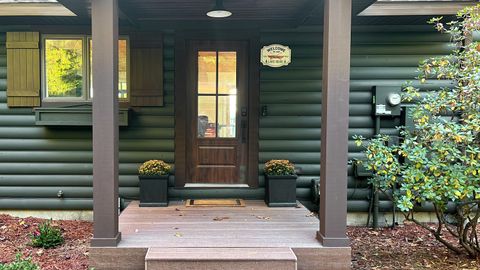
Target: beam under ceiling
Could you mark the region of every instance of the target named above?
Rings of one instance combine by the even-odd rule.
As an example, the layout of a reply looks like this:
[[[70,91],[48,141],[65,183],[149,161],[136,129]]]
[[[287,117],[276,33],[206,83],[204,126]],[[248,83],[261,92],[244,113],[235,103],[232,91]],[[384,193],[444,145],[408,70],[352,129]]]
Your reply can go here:
[[[460,0],[454,1],[442,0],[444,1],[434,0],[424,0],[420,1],[416,0],[377,0],[374,4],[367,7],[366,9],[359,13],[359,16],[401,16],[440,15],[454,15],[460,10],[468,6],[476,5],[479,1]]]
[[[75,14],[71,11],[61,4],[56,2],[0,2],[0,16],[75,16]]]
[[[80,18],[88,18],[89,16],[86,6],[86,5],[85,1],[77,0],[57,0],[58,2],[68,9],[74,13]]]

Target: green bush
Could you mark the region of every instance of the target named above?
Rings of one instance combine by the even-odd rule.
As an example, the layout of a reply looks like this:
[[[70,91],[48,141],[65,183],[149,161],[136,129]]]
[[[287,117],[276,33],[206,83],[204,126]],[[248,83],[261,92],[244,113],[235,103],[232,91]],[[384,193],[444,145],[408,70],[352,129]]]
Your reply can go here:
[[[17,254],[16,257],[15,261],[8,264],[0,264],[0,270],[40,270],[40,267],[36,264],[32,262],[30,258],[22,259],[20,254]]]
[[[437,30],[450,36],[455,48],[450,55],[428,58],[420,64],[418,80],[422,84],[432,80],[444,80],[452,82],[450,86],[434,91],[425,93],[410,85],[405,88],[404,100],[408,102],[414,101],[412,118],[416,128],[412,131],[400,127],[401,140],[398,145],[388,145],[389,136],[383,135],[367,140],[357,136],[357,145],[365,145],[365,154],[367,159],[364,163],[365,168],[374,172],[370,182],[389,197],[394,189],[392,199],[408,220],[412,221],[431,233],[436,239],[450,249],[458,253],[464,252],[473,257],[480,257],[480,235],[478,230],[480,219],[480,53],[480,43],[471,40],[472,33],[480,31],[480,5],[466,8],[457,14],[458,19],[444,24],[441,18],[435,18],[429,21]],[[437,223],[434,228],[420,222],[415,217],[414,212],[416,205],[433,205],[437,219]],[[455,220],[451,221],[446,214],[451,210],[455,210]]]
[[[267,162],[266,161],[264,171],[266,175],[294,175],[295,173],[295,169],[294,164],[293,164],[288,160],[271,160]]]
[[[60,229],[51,225],[50,221],[47,221],[39,224],[38,229],[31,236],[32,246],[37,247],[48,248],[52,248],[60,245],[64,243],[64,239]]]
[[[171,168],[171,166],[166,163],[162,160],[148,160],[141,165],[138,171],[140,175],[149,176],[153,176],[166,175],[170,172]]]

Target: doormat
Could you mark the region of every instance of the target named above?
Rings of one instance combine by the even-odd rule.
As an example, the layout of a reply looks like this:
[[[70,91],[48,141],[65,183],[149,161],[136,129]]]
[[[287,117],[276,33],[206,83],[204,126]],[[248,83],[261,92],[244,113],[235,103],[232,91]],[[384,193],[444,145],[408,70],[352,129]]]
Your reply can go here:
[[[242,199],[188,199],[186,202],[186,207],[245,207],[245,201]]]

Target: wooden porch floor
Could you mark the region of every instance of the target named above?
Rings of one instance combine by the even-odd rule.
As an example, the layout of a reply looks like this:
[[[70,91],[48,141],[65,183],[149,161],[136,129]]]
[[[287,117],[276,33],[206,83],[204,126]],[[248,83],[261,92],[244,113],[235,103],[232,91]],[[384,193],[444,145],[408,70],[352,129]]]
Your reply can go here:
[[[169,207],[144,207],[140,208],[138,202],[134,201],[122,212],[119,218],[119,228],[122,234],[121,240],[117,247],[91,247],[90,252],[90,265],[99,270],[150,270],[146,265],[148,261],[148,254],[158,253],[165,255],[165,251],[175,254],[188,249],[197,251],[208,250],[210,255],[201,255],[210,258],[212,250],[220,250],[227,254],[233,253],[245,256],[252,252],[264,256],[272,250],[290,250],[296,258],[296,270],[331,270],[340,269],[345,270],[350,268],[350,248],[331,248],[323,247],[315,237],[319,228],[319,220],[298,202],[298,207],[282,208],[268,208],[263,201],[246,201],[246,207],[186,207],[183,202],[170,202]],[[209,268],[192,268],[188,266],[180,269],[211,269]],[[158,262],[158,266],[165,267],[169,265]],[[191,258],[186,262],[194,263],[195,258]],[[244,269],[260,269],[258,266]],[[209,259],[214,261],[216,254]]]
[[[297,208],[293,207],[287,208],[268,208],[263,201],[246,201],[246,207],[186,207],[184,202],[171,202],[168,207],[154,208],[139,207],[137,201],[131,203],[120,215],[119,222],[122,239],[118,247],[264,247],[317,248],[321,246],[316,237],[319,226],[318,218],[299,203]]]

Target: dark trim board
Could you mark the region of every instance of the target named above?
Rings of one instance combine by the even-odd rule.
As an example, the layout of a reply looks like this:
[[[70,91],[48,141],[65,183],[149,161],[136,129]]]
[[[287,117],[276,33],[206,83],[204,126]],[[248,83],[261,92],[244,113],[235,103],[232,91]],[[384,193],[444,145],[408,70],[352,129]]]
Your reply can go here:
[[[202,32],[185,32],[176,32],[175,39],[175,187],[179,188],[183,188],[187,182],[187,150],[188,118],[186,102],[187,100],[187,40],[211,40],[234,41],[241,41],[248,42],[248,106],[249,110],[248,133],[248,155],[247,153],[248,164],[247,183],[251,189],[258,187],[258,152],[259,120],[259,66],[258,62],[259,52],[259,34],[231,32],[218,31]]]

